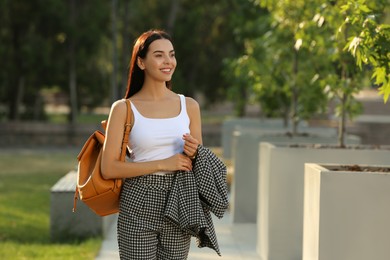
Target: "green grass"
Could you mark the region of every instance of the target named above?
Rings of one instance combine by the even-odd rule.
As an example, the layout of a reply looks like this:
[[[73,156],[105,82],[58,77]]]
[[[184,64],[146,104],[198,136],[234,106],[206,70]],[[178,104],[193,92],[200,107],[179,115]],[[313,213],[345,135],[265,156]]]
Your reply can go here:
[[[0,151],[0,259],[94,259],[101,245],[101,238],[94,238],[82,241],[72,241],[64,243],[54,243],[50,241],[50,235],[49,224],[50,218],[50,188],[61,177],[67,172],[75,167],[77,151],[60,151],[56,150],[44,151],[34,151],[11,150],[7,151]]]
[[[102,120],[106,120],[108,119],[108,115],[100,114],[96,114],[90,113],[88,114],[82,114],[78,115],[77,119],[77,123],[86,123],[99,124]],[[49,121],[47,122],[64,124],[68,122],[67,115],[65,114],[48,114],[47,116]]]

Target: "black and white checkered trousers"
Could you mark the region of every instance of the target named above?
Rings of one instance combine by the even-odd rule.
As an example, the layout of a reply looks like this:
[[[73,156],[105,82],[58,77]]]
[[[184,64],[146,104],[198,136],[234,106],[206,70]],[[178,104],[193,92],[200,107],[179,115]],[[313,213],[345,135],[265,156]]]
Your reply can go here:
[[[120,206],[117,229],[120,259],[133,260],[141,259],[144,260],[179,260],[187,259],[189,251],[191,236],[181,231],[178,226],[164,219],[164,211],[168,195],[174,178],[173,174],[165,175],[148,175],[127,179],[124,184],[121,195]]]

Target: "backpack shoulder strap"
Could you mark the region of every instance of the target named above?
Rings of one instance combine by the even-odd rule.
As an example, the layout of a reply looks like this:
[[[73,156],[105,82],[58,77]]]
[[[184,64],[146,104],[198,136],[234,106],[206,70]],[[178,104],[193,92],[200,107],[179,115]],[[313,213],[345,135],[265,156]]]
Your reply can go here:
[[[125,127],[122,143],[120,158],[121,162],[125,160],[127,144],[128,144],[129,136],[131,130],[133,126],[133,114],[131,108],[130,101],[129,99],[125,99],[126,104],[127,108],[127,113]]]

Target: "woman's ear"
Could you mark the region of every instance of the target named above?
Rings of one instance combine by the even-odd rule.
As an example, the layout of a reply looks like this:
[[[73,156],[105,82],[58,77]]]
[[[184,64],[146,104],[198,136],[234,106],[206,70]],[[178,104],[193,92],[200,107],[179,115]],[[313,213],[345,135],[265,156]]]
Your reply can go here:
[[[140,57],[137,57],[137,63],[138,67],[142,70],[146,69],[145,68],[143,61]]]

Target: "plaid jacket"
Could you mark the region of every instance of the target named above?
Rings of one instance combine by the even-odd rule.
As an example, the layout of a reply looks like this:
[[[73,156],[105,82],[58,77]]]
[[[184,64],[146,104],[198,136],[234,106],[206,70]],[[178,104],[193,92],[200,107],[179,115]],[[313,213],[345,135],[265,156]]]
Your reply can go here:
[[[167,202],[164,217],[177,225],[184,231],[197,238],[198,247],[209,247],[213,249],[221,256],[214,227],[210,212],[221,219],[228,207],[228,194],[226,178],[226,167],[223,163],[212,151],[205,147],[199,146],[197,158],[194,163],[192,172],[185,172],[181,171],[177,172]]]

